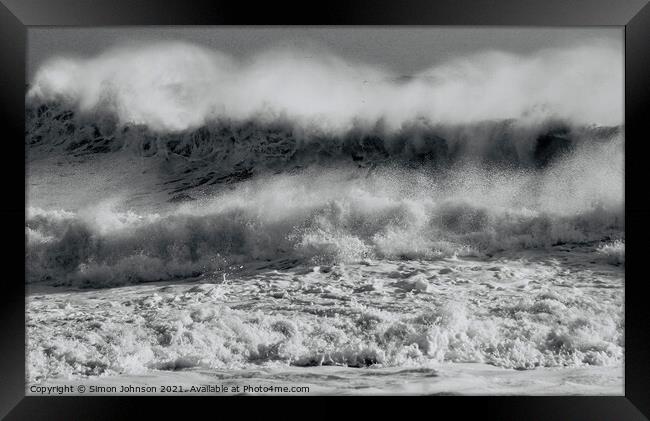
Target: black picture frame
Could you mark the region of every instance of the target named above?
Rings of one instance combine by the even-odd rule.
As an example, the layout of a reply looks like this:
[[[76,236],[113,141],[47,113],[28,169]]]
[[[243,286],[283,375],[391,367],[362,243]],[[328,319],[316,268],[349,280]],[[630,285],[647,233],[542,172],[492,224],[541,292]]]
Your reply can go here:
[[[148,415],[137,410],[144,400],[132,397],[25,397],[25,284],[19,280],[24,274],[24,246],[25,195],[24,122],[27,28],[35,26],[202,25],[495,25],[522,26],[625,26],[625,123],[626,145],[625,158],[626,278],[625,303],[625,395],[617,397],[562,396],[552,397],[431,397],[398,404],[392,396],[362,405],[366,415],[396,410],[404,415],[408,405],[417,403],[433,416],[447,412],[456,418],[470,413],[497,419],[641,420],[650,418],[650,308],[645,290],[644,262],[650,250],[648,223],[650,216],[645,179],[650,139],[646,125],[650,120],[650,7],[647,0],[478,0],[339,1],[293,4],[274,2],[251,3],[214,0],[0,0],[0,103],[3,161],[0,165],[3,275],[0,299],[0,415],[12,419],[117,419]],[[219,407],[210,399],[211,414],[219,415],[225,403],[237,405],[242,416],[256,407],[261,410],[290,412],[293,403],[274,406],[269,401],[255,405],[243,404],[236,398],[219,397]],[[161,407],[168,414],[190,415],[177,398],[148,397],[145,403]],[[311,406],[321,415],[337,414],[337,405],[324,405],[309,398],[295,398]],[[194,402],[209,400],[192,397]]]

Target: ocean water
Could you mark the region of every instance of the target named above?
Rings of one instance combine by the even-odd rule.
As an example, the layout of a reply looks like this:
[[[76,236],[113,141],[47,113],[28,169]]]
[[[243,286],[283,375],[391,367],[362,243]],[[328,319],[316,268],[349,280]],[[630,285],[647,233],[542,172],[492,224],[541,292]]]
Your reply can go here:
[[[148,384],[309,385],[310,393],[505,394],[622,394],[624,354],[624,134],[616,99],[617,66],[598,66],[617,59],[604,46],[546,52],[533,60],[495,53],[454,61],[407,79],[330,56],[306,64],[287,51],[244,63],[200,48],[173,44],[134,50],[121,48],[87,60],[55,60],[39,71],[28,92],[26,139],[28,200],[26,223],[27,299],[27,384]],[[602,84],[589,108],[575,101],[582,88],[581,80]],[[278,78],[289,70],[296,80],[295,88],[277,91]],[[542,88],[538,85],[544,68],[564,63]]]

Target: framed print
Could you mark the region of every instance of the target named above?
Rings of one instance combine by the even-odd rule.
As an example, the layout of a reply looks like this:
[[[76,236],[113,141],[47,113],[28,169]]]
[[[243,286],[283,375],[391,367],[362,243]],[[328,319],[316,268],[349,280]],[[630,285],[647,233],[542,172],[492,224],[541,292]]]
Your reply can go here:
[[[643,269],[649,208],[644,191],[650,18],[648,2],[413,2],[389,4],[354,2],[311,11],[275,4],[246,7],[224,2],[132,1],[2,1],[2,94],[5,129],[4,202],[6,279],[3,297],[2,414],[12,419],[71,418],[113,418],[136,414],[143,398],[202,397],[244,409],[247,396],[318,401],[332,397],[404,399],[416,404],[448,406],[462,416],[480,408],[480,416],[501,419],[648,419],[650,370]]]

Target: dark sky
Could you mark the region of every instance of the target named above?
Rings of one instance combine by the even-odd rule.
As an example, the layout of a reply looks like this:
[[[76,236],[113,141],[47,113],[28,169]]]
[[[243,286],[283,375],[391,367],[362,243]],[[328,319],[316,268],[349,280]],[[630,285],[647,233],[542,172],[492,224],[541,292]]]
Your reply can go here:
[[[524,54],[533,54],[542,48],[570,46],[587,42],[605,42],[623,48],[623,27],[538,28],[530,27],[443,27],[247,27],[243,26],[221,27],[158,27],[131,27],[81,28],[41,27],[28,29],[28,80],[44,61],[53,56],[93,56],[112,46],[153,41],[171,40],[191,42],[210,47],[241,57],[276,46],[302,46],[311,44],[328,49],[339,55],[371,64],[380,64],[398,73],[408,75],[455,56],[492,49]]]

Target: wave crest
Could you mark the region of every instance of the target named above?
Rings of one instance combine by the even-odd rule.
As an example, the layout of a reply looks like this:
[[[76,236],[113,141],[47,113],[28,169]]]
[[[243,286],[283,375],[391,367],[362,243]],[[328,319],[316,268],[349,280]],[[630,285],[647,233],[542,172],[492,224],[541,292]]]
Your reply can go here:
[[[372,127],[381,122],[390,130],[396,130],[413,118],[423,118],[435,124],[469,124],[482,121],[511,119],[537,121],[553,118],[564,118],[582,125],[620,125],[623,120],[623,50],[596,43],[580,47],[544,50],[533,56],[521,56],[499,52],[489,52],[456,59],[407,77],[383,69],[344,59],[329,53],[294,50],[273,50],[242,60],[237,60],[221,52],[181,43],[158,44],[116,48],[92,58],[58,58],[47,63],[36,73],[27,97],[32,101],[64,101],[83,113],[91,113],[103,108],[115,115],[120,124],[144,124],[159,132],[180,131],[200,127],[213,120],[223,118],[240,122],[250,120],[270,122],[283,118],[304,127],[316,127],[325,131],[340,134],[356,126]]]

